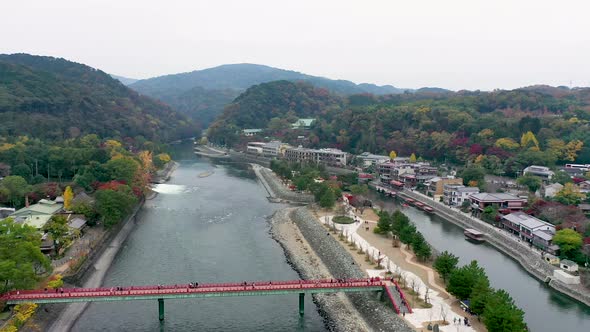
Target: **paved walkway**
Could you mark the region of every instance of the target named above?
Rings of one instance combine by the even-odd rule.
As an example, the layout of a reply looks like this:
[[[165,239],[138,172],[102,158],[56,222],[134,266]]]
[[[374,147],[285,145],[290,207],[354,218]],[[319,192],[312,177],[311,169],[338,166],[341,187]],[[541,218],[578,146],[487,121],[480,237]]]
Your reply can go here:
[[[432,269],[412,261],[413,255],[404,249],[394,250],[389,239],[375,235],[372,230],[377,222],[368,220],[366,225],[365,220],[351,212],[350,216],[359,220],[360,222],[346,225],[340,224],[334,225],[337,229],[342,231],[349,241],[353,241],[367,252],[375,259],[381,259],[382,264],[387,270],[400,273],[405,276],[408,286],[413,283],[419,297],[424,298],[427,292],[432,308],[412,308],[414,313],[405,315],[406,321],[418,331],[425,329],[428,322],[443,321],[443,315],[450,324],[445,326],[440,326],[440,331],[451,332],[484,331],[479,323],[477,331],[473,326],[457,325],[453,324],[453,319],[463,319],[464,312],[459,307],[456,302],[436,280],[436,274]],[[378,276],[384,274],[385,270],[367,270],[368,276]],[[319,217],[322,223],[332,225],[332,216]],[[380,240],[378,245],[375,241],[378,236]],[[369,227],[369,231],[364,230],[367,224]],[[367,241],[366,237],[372,241]],[[394,251],[398,252],[397,256]],[[426,284],[423,280],[427,280]]]

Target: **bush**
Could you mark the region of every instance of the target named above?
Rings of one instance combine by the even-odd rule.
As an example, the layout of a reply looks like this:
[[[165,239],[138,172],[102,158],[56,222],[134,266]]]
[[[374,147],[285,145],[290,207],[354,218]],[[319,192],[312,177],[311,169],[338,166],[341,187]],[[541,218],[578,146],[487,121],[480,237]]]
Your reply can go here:
[[[334,223],[343,224],[350,224],[354,223],[354,219],[351,218],[347,216],[336,216],[332,218],[332,220]]]

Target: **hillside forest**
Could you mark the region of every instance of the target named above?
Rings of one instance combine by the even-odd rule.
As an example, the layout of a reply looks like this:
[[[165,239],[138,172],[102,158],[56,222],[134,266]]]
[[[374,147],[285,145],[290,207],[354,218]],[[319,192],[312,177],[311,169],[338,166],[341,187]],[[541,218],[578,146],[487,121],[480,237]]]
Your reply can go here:
[[[424,159],[461,165],[477,163],[493,175],[513,175],[532,164],[549,166],[569,162],[590,163],[590,88],[574,89],[537,86],[508,91],[501,90],[489,92],[474,91],[409,93],[379,96],[365,94],[342,97],[331,93],[327,90],[299,82],[277,81],[251,87],[226,107],[223,113],[208,129],[208,139],[215,143],[231,146],[243,143],[242,129],[251,128],[265,129],[263,136],[277,138],[289,143],[311,147],[333,147],[357,154],[365,151],[388,155],[393,149],[399,155],[415,155]],[[316,118],[310,130],[294,130],[290,125],[299,118]]]

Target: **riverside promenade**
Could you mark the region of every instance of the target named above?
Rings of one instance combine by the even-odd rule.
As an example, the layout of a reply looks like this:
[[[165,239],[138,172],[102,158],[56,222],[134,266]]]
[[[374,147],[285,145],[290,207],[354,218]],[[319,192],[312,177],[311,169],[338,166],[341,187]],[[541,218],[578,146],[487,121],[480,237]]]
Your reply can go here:
[[[320,222],[328,227],[336,229],[344,235],[349,243],[353,243],[374,260],[380,262],[382,269],[367,269],[366,273],[373,277],[384,277],[385,271],[390,271],[404,280],[406,284],[414,290],[421,299],[428,298],[432,308],[425,308],[413,307],[411,313],[407,312],[404,316],[405,321],[418,331],[426,329],[429,323],[447,321],[449,325],[439,325],[440,331],[453,332],[484,331],[484,327],[477,329],[473,326],[460,325],[452,324],[454,320],[462,320],[465,314],[459,307],[455,298],[448,294],[443,286],[439,285],[434,270],[412,261],[412,254],[401,248],[392,248],[390,240],[375,241],[377,236],[366,236],[372,233],[372,229],[376,221],[364,219],[349,211],[349,216],[359,221],[351,224],[338,224],[332,222],[333,215],[326,215],[319,218]],[[366,222],[371,224],[370,231],[358,230],[366,228]],[[398,254],[394,255],[393,250],[399,250]]]
[[[589,306],[590,306],[590,291],[581,285],[568,285],[553,279],[553,271],[559,268],[551,265],[542,259],[541,255],[541,251],[531,247],[523,242],[519,242],[517,238],[504,231],[468,214],[440,203],[425,195],[411,190],[403,189],[399,194],[416,200],[429,205],[434,209],[436,214],[462,228],[472,228],[480,231],[486,234],[486,241],[497,249],[510,257],[516,261],[530,274],[542,281],[548,283],[549,286],[558,291]]]

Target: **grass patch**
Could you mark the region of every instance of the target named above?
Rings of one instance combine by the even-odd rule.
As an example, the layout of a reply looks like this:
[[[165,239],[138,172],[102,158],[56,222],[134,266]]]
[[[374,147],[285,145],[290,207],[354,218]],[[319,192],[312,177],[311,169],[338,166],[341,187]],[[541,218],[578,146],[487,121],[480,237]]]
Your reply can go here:
[[[350,224],[354,223],[354,220],[351,218],[347,216],[335,216],[331,219],[334,223],[343,224]]]

